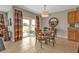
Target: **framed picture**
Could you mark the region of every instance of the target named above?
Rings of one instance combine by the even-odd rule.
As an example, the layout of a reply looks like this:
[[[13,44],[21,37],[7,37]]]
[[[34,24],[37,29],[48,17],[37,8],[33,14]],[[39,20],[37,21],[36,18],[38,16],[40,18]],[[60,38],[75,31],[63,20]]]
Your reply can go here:
[[[12,23],[12,19],[10,17],[10,23],[9,21],[11,27]]]
[[[12,22],[11,17],[8,21],[8,25],[11,26],[12,24]]]

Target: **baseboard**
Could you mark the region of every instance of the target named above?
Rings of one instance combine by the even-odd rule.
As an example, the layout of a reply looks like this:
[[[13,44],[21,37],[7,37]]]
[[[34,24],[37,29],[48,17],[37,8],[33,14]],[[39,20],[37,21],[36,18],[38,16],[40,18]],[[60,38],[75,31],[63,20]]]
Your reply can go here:
[[[69,38],[67,36],[57,35],[57,37],[67,39]]]

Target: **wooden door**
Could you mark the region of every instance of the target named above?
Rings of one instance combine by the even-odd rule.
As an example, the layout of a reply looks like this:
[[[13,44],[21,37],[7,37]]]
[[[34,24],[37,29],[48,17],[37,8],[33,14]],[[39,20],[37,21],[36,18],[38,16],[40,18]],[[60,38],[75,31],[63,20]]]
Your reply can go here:
[[[75,11],[71,11],[73,12],[68,12],[68,24],[74,24],[75,22],[75,13],[76,15]]]
[[[76,11],[76,16],[75,23],[79,23],[79,11]]]
[[[75,33],[76,38],[75,41],[79,41],[79,29],[76,29],[76,35]]]
[[[71,40],[75,41],[75,29],[68,29],[68,39]]]

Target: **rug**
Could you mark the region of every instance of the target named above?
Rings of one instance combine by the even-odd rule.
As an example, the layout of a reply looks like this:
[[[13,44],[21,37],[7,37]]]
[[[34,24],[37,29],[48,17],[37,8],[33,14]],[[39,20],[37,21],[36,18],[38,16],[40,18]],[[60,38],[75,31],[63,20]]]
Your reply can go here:
[[[5,50],[5,47],[2,39],[0,37],[0,51]]]

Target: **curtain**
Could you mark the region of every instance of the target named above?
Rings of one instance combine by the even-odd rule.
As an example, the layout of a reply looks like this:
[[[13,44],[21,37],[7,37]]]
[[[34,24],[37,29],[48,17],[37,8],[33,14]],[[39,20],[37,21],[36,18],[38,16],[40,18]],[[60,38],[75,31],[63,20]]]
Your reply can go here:
[[[4,19],[4,15],[2,14],[0,14],[0,29],[2,29],[2,32],[0,34],[3,35],[3,30],[5,27]]]
[[[22,38],[22,34],[23,36],[22,31],[22,26],[23,14],[21,10],[16,10],[15,8],[14,13],[14,34],[15,32],[14,37],[15,41],[21,40]]]
[[[36,16],[36,30],[37,32],[40,28],[39,20],[39,16]]]

